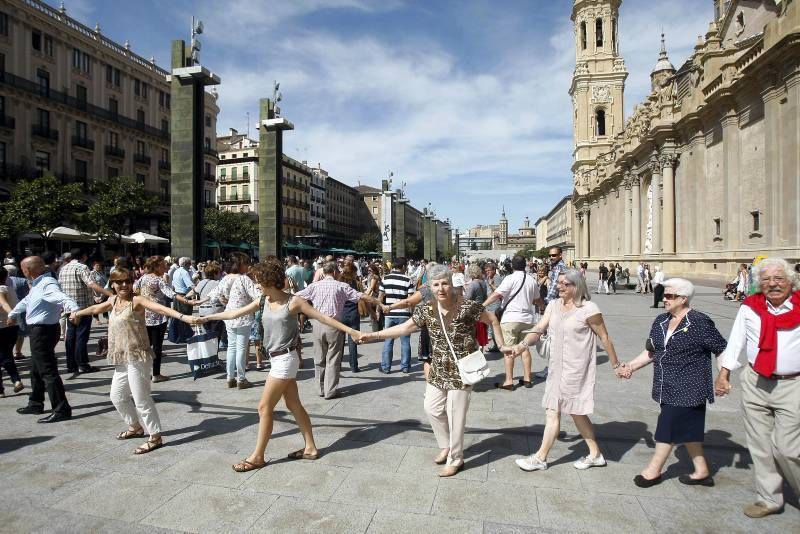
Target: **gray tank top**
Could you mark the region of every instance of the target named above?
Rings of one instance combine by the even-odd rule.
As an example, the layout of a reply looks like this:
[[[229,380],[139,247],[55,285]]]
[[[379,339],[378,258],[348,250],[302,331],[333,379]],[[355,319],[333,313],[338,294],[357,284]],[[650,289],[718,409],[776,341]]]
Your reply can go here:
[[[291,300],[276,310],[271,310],[268,302],[265,302],[262,317],[262,321],[264,333],[263,340],[263,346],[268,354],[293,348],[296,339],[298,335],[298,321],[296,315],[289,313],[289,305]]]

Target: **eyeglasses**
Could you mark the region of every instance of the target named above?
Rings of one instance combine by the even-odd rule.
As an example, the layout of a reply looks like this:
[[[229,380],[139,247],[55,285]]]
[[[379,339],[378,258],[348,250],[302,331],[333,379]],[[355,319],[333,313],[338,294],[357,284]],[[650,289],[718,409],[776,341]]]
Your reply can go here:
[[[133,283],[133,281],[128,279],[124,280],[115,280],[112,282],[113,284],[122,285],[132,285]]]
[[[663,295],[663,299],[666,300],[673,300],[676,298],[681,297],[685,297],[685,296],[672,293],[666,293]]]
[[[565,286],[563,287],[573,286],[574,284],[570,282],[558,281],[557,281],[556,285],[559,286]]]
[[[774,282],[780,285],[786,283],[788,279],[786,277],[782,276],[775,276],[773,277],[765,277],[760,279],[761,284],[762,283],[767,283]]]
[[[558,257],[561,255],[557,254],[549,254],[549,257]]]

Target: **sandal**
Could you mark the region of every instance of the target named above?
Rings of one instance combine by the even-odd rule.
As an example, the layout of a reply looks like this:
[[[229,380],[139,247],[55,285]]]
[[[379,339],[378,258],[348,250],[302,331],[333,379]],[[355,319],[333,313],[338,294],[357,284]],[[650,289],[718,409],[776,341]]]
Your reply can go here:
[[[129,429],[125,431],[119,433],[116,437],[116,439],[121,440],[125,440],[135,438],[144,437],[144,429],[140,427],[139,429],[135,430]]]
[[[134,450],[134,454],[140,455],[148,453],[160,448],[164,445],[161,437],[154,439],[150,438],[142,445],[138,447]]]
[[[504,390],[513,392],[516,388],[513,384],[505,385],[504,385],[500,383],[496,383],[494,384],[495,388],[502,389]]]
[[[301,459],[310,460],[315,460],[319,458],[319,453],[309,454],[305,453],[305,449],[301,449],[290,453],[286,456],[290,459],[297,460]]]
[[[233,470],[240,473],[260,469],[266,466],[267,462],[260,464],[255,464],[245,459],[240,462],[232,466]]]

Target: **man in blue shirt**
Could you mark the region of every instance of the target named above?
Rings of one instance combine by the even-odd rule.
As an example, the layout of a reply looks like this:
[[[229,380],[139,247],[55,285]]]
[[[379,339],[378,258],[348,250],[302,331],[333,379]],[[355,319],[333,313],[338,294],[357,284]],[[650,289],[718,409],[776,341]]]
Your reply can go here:
[[[49,274],[41,257],[31,256],[22,261],[21,268],[26,277],[32,282],[30,292],[9,314],[9,323],[16,323],[23,315],[27,323],[31,350],[31,392],[27,406],[17,409],[18,414],[42,414],[44,410],[44,394],[46,390],[53,410],[51,414],[38,420],[41,423],[51,423],[71,419],[71,408],[66,398],[64,387],[59,375],[55,349],[60,337],[59,320],[62,308],[66,312],[78,311],[79,305],[62,291],[56,279]]]
[[[178,262],[179,266],[174,272],[171,279],[174,291],[178,294],[184,296],[193,288],[192,278],[188,268],[191,266],[191,259],[187,257],[181,257]],[[188,314],[192,314],[192,307],[181,303],[176,300],[174,303],[174,308],[181,313]]]

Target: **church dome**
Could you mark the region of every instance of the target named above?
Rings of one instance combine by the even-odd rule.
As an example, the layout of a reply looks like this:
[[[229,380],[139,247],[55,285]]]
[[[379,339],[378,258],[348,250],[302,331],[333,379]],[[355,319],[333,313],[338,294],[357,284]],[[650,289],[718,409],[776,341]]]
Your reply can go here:
[[[661,49],[658,60],[655,66],[651,72],[652,74],[664,71],[668,71],[675,72],[675,68],[670,61],[668,57],[665,45],[665,40],[663,32],[661,38]]]

